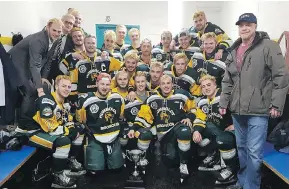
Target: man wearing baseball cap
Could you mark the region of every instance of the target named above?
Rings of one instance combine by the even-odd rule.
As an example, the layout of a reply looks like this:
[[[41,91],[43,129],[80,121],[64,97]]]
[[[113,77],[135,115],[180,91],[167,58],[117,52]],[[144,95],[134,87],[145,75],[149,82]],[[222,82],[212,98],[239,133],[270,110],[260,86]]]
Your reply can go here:
[[[240,166],[238,174],[238,181],[236,185],[227,187],[227,189],[259,189],[261,181],[261,167],[263,156],[263,148],[267,134],[268,121],[269,117],[274,118],[280,117],[283,111],[286,95],[288,91],[288,74],[286,65],[280,48],[278,44],[270,39],[267,33],[256,31],[257,25],[257,19],[255,15],[251,13],[245,13],[241,15],[236,23],[238,25],[240,38],[235,41],[231,48],[232,50],[226,61],[226,69],[222,84],[222,92],[220,100],[220,114],[224,115],[228,108],[232,113],[233,122],[235,130],[236,140]]]

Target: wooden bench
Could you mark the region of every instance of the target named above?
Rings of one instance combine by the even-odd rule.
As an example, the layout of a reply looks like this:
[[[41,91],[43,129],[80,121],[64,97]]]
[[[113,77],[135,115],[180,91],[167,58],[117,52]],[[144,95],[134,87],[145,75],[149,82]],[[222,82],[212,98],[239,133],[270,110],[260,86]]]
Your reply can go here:
[[[0,152],[0,187],[7,181],[11,178],[12,175],[16,173],[19,168],[23,165],[35,154],[36,150],[36,148],[27,146],[23,146],[21,150],[17,151],[10,151]]]
[[[289,184],[289,154],[279,152],[276,150],[274,148],[273,144],[266,142],[264,150],[264,156],[263,161],[264,165],[274,172],[275,174],[288,184]]]

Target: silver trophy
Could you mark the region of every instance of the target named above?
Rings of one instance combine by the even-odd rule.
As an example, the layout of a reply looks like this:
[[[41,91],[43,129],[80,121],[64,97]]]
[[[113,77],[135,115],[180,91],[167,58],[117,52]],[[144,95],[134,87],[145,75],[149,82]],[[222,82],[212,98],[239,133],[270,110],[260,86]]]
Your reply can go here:
[[[127,152],[128,155],[127,156],[129,160],[134,162],[135,166],[134,164],[134,172],[132,174],[133,177],[136,178],[139,176],[139,171],[137,169],[138,162],[139,162],[141,157],[142,159],[145,155],[145,151],[139,150],[140,149],[136,149],[128,151]]]
[[[142,158],[144,158],[146,154],[146,152],[138,149],[134,149],[132,150],[128,150],[126,151],[126,155],[127,159],[134,163],[134,171],[132,172],[127,180],[126,185],[124,188],[137,189],[144,189],[144,183],[143,179],[138,170],[138,166],[141,159]]]

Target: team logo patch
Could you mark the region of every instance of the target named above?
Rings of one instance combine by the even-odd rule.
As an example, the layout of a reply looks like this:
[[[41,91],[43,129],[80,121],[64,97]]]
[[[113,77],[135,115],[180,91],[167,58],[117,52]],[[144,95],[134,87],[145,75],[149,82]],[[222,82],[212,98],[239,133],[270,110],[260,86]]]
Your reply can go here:
[[[156,58],[158,61],[162,60],[162,55],[161,54],[157,54],[156,57]]]
[[[218,28],[216,28],[215,31],[216,34],[219,34],[223,32]]]
[[[156,102],[152,102],[151,104],[151,108],[156,110],[158,107],[157,103]]]
[[[131,114],[133,115],[137,115],[137,114],[139,110],[135,107],[134,106],[131,110]]]
[[[105,112],[104,117],[107,123],[108,121],[111,125],[112,124],[114,116],[115,115],[111,112]]]
[[[58,110],[56,113],[56,118],[58,121],[61,117],[61,114]]]
[[[47,98],[43,98],[41,102],[43,104],[44,103],[52,105],[52,106],[56,104],[55,103],[53,100]]]
[[[86,65],[81,65],[79,68],[79,72],[81,73],[85,73],[87,69],[85,66]]]
[[[91,113],[97,113],[99,110],[99,106],[98,106],[95,104],[94,104],[90,106],[90,109]]]
[[[197,60],[196,59],[192,59],[192,68],[196,67],[197,65]]]
[[[161,120],[163,120],[167,125],[169,123],[170,115],[165,112],[161,112],[160,116]]]
[[[53,113],[51,108],[49,107],[45,107],[42,112],[42,116],[43,115],[47,117],[52,115]]]
[[[204,106],[203,105],[202,110],[204,113],[208,113],[209,111],[209,110],[208,106]]]

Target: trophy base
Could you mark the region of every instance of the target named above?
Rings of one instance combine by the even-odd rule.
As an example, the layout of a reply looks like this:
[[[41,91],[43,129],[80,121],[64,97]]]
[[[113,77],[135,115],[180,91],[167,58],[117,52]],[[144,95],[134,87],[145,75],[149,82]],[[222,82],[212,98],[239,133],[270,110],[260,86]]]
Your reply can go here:
[[[141,176],[133,177],[135,176],[130,176],[129,179],[126,180],[126,183],[124,189],[145,189],[145,186],[144,181]]]

